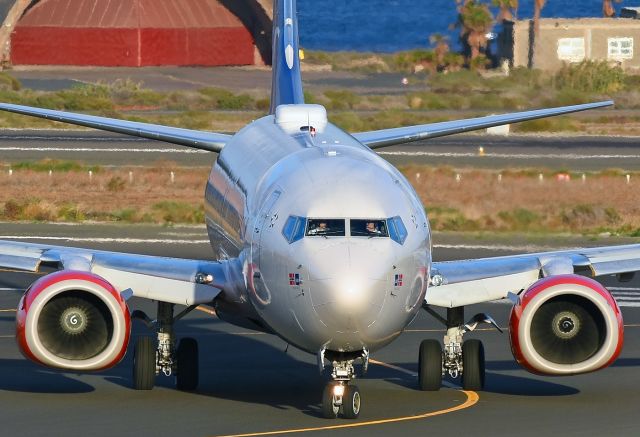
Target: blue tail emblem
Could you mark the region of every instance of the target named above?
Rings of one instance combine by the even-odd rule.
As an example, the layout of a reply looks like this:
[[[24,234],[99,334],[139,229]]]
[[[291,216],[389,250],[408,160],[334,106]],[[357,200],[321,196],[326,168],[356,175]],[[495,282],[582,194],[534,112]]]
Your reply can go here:
[[[273,28],[272,89],[271,106],[270,113],[274,114],[277,106],[284,104],[304,104],[304,96],[300,68],[298,33],[298,22],[296,12],[296,0],[274,0]]]

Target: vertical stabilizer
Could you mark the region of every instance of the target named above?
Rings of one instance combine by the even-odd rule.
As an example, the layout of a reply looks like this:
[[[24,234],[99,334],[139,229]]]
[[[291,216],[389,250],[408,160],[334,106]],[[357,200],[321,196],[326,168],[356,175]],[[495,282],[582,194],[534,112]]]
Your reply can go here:
[[[274,0],[273,29],[272,81],[271,114],[275,113],[276,107],[283,104],[304,104],[304,99],[300,69],[298,34],[298,23],[296,11],[296,0]]]

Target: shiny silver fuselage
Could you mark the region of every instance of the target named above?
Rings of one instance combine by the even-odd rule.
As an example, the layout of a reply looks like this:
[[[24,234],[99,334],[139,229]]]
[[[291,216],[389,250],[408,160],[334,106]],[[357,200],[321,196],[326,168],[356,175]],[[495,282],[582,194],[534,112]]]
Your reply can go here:
[[[227,290],[217,307],[220,317],[232,323],[273,332],[295,346],[312,353],[324,349],[343,352],[378,349],[396,338],[415,316],[424,299],[431,261],[430,230],[422,204],[406,179],[391,165],[345,132],[329,123],[314,136],[308,132],[291,133],[282,129],[271,115],[254,122],[236,134],[221,152],[208,180],[205,197],[207,227],[212,246],[222,258],[239,258],[235,265],[236,286]],[[389,238],[337,237],[307,237],[290,244],[282,233],[285,221],[291,216],[355,219],[401,217],[409,234],[402,245]],[[297,274],[301,281],[292,285],[288,275]],[[398,286],[397,275],[405,279]]]

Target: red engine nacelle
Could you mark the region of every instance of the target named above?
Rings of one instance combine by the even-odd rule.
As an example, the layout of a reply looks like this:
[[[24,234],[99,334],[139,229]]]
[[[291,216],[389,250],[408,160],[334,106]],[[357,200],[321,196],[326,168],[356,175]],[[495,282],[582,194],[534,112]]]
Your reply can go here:
[[[520,296],[520,302],[513,307],[510,317],[510,335],[512,352],[516,360],[524,367],[534,373],[550,375],[566,375],[584,373],[604,368],[616,360],[622,349],[624,327],[620,310],[616,302],[607,289],[597,282],[589,278],[576,275],[558,275],[539,280]]]
[[[104,279],[91,273],[74,271],[60,271],[40,278],[30,286],[20,301],[16,319],[16,340],[23,355],[34,361],[50,367],[74,370],[99,370],[111,367],[118,363],[125,355],[130,335],[130,314],[125,302],[118,292]]]

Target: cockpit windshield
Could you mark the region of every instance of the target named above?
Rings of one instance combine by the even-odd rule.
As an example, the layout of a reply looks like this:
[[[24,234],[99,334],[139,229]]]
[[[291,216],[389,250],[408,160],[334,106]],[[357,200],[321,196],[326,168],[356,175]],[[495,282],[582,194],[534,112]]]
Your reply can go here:
[[[283,228],[282,233],[285,238],[290,244],[298,241],[302,239],[306,236],[312,237],[321,236],[326,238],[331,237],[343,237],[347,236],[356,237],[365,237],[369,238],[378,237],[389,238],[401,245],[403,245],[408,235],[407,230],[404,225],[401,218],[397,216],[386,219],[349,219],[349,226],[346,225],[347,219],[308,218],[297,216],[289,216]],[[348,227],[349,233],[346,232]]]
[[[326,237],[335,236],[345,236],[345,219],[307,219],[307,227],[306,236],[322,236]]]
[[[374,219],[350,219],[350,232],[351,236],[360,237],[389,237],[386,220]]]

